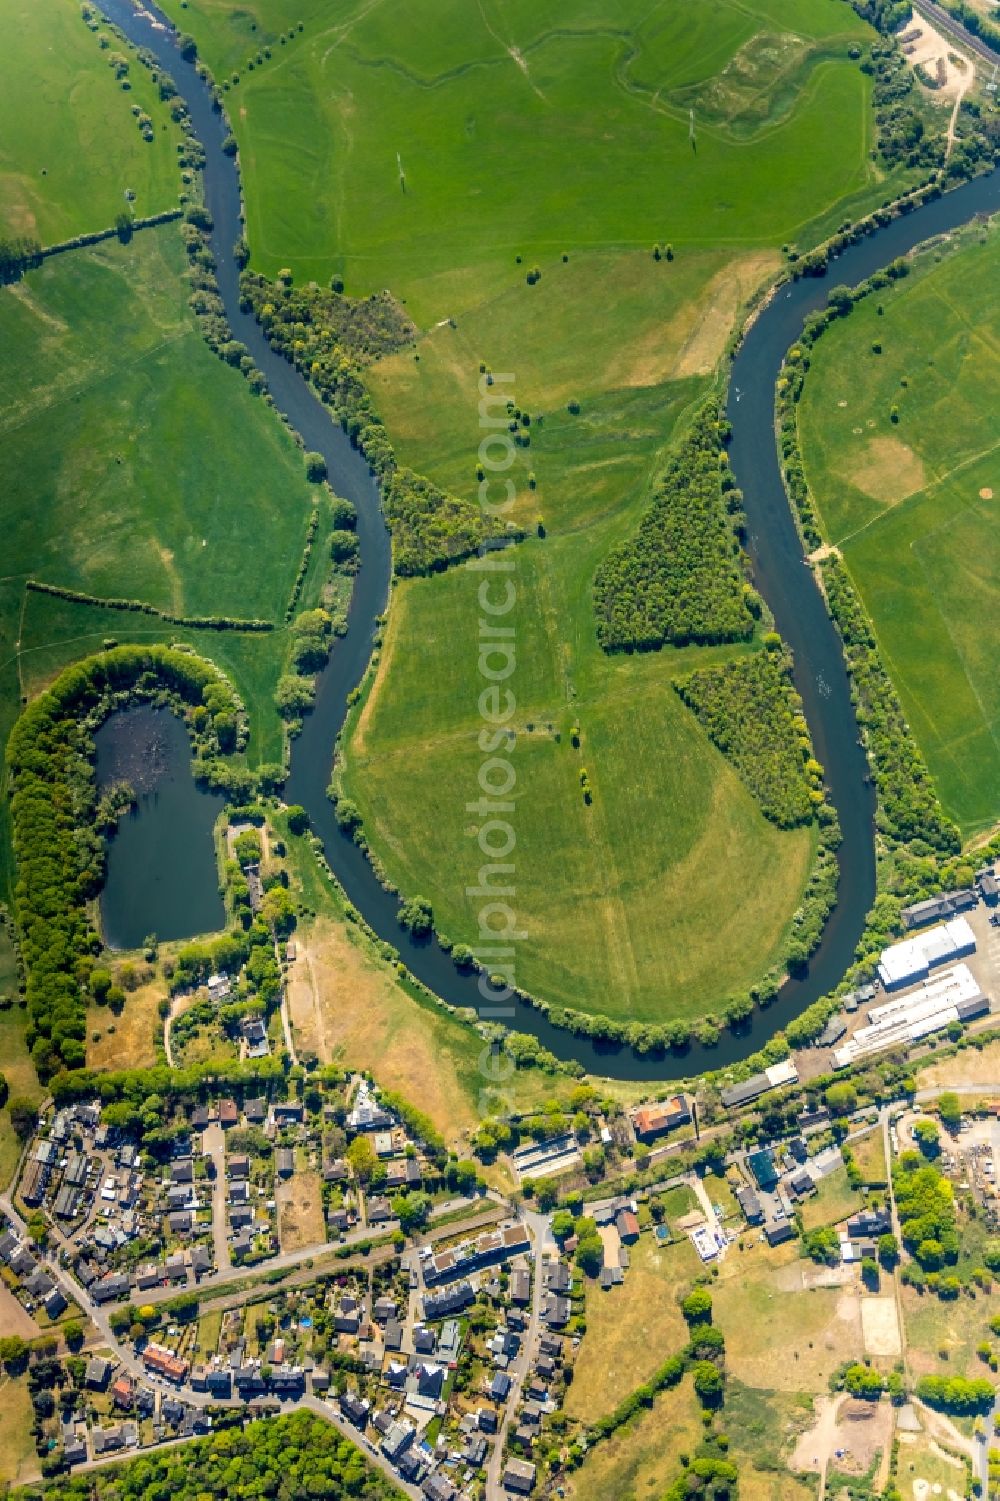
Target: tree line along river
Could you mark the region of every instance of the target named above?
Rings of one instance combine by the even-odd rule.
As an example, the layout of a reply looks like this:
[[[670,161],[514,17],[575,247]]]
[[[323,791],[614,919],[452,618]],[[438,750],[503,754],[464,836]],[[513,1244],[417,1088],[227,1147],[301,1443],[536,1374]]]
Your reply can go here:
[[[827,281],[807,278],[779,287],[749,328],[733,363],[727,409],[732,428],[730,458],[736,482],[743,491],[753,576],[795,658],[795,682],[842,831],[838,900],[804,976],[787,980],[776,999],[737,1031],[726,1031],[714,1048],[694,1044],[678,1054],[648,1055],[555,1027],[544,1013],[525,1002],[512,1002],[511,1028],[533,1034],[561,1060],[576,1060],[591,1073],[626,1079],[668,1079],[724,1067],[756,1050],[808,1005],[835,987],[851,964],[875,891],[874,799],[841,646],[802,546],[783,485],[774,427],[774,392],[784,353],[799,335],[805,316],[826,303]],[[148,49],[173,77],[205,152],[204,185],[221,296],[234,337],[242,341],[265,376],[273,399],[310,448],[324,455],[332,488],[355,504],[362,566],[356,580],[346,630],[319,679],[315,705],[293,747],[286,799],[305,806],[331,866],[348,897],[374,931],[397,948],[414,976],[450,1005],[485,1010],[476,975],[460,971],[436,943],[415,942],[396,922],[397,899],[381,887],[364,853],[339,829],[326,793],[335,741],[345,721],[348,696],[362,679],[371,655],[377,622],[388,601],[392,558],[377,485],[363,458],[300,374],[270,348],[252,315],[241,311],[235,247],[243,232],[239,164],[222,149],[228,129],[198,68],[180,56],[171,26],[151,8],[135,9],[129,0],[101,0],[101,9],[137,45]],[[1000,171],[991,172],[917,208],[843,251],[836,260],[836,281],[853,286],[924,240],[1000,208]],[[215,806],[206,804],[204,817],[210,824]],[[114,907],[110,890],[105,896],[105,912]]]

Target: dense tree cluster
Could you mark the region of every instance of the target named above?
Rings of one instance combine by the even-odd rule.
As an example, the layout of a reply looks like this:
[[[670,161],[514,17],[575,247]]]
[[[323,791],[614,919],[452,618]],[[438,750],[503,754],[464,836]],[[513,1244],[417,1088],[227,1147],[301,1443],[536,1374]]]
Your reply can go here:
[[[273,284],[257,273],[244,271],[241,281],[241,296],[253,307],[270,341],[288,355],[293,349],[311,364],[331,361],[334,368],[343,353],[359,364],[368,364],[411,343],[418,332],[399,302],[388,292],[379,292],[363,298],[356,298],[312,284],[300,289],[293,286],[290,277],[283,275]]]
[[[960,1376],[927,1375],[920,1378],[916,1385],[916,1395],[929,1406],[957,1414],[987,1413],[992,1405],[996,1392],[992,1383],[986,1378],[967,1379]]]
[[[700,670],[674,684],[678,693],[698,718],[715,745],[730,760],[768,819],[784,829],[812,821],[817,805],[822,802],[822,769],[815,760],[801,703],[791,683],[787,665],[776,651],[767,650]]]
[[[41,264],[41,245],[34,237],[22,236],[0,236],[0,286],[19,280],[25,270],[36,267]]]
[[[610,552],[597,571],[593,586],[598,640],[606,651],[657,648],[666,643],[713,642],[749,639],[759,607],[758,598],[744,577],[736,528],[743,498],[735,487],[720,437],[719,407],[714,400],[703,406],[658,484],[652,505],[643,518],[636,535]]]
[[[147,1501],[153,1497],[170,1497],[172,1501],[203,1501],[207,1497],[273,1498],[277,1501],[292,1501],[307,1496],[316,1501],[347,1501],[348,1497],[371,1501],[386,1501],[401,1494],[391,1482],[367,1462],[361,1451],[332,1425],[310,1412],[300,1411],[290,1415],[254,1422],[244,1427],[223,1427],[207,1438],[84,1475],[57,1478],[42,1490],[32,1487],[22,1494],[26,1498],[44,1495],[47,1501]]]
[[[239,705],[219,673],[203,659],[186,652],[154,645],[149,647],[119,647],[68,667],[50,688],[28,707],[13,729],[7,748],[14,846],[18,875],[15,902],[21,952],[26,970],[27,1043],[39,1075],[44,1081],[59,1069],[83,1065],[86,1004],[84,989],[101,944],[88,918],[86,904],[98,891],[104,870],[104,844],[94,825],[96,794],[91,760],[92,744],[81,720],[100,716],[127,695],[150,696],[166,689],[188,703],[203,706],[205,733],[211,733],[212,715],[204,710],[208,695],[220,714],[236,715]]]
[[[403,576],[423,574],[440,569],[475,552],[491,539],[516,539],[524,536],[521,530],[488,513],[476,503],[446,492],[428,479],[404,468],[395,472],[384,489],[384,510],[393,538],[394,571]]]
[[[936,1167],[923,1161],[917,1153],[907,1152],[900,1156],[894,1178],[894,1187],[903,1243],[925,1270],[938,1270],[946,1262],[954,1262],[958,1257],[960,1246],[952,1188],[949,1182]]]
[[[958,854],[961,844],[958,830],[942,810],[931,776],[909,729],[896,691],[878,652],[876,638],[842,561],[832,554],[821,561],[823,584],[831,613],[841,634],[852,679],[858,719],[863,731],[878,792],[878,824],[881,834],[894,845],[920,840],[940,855]]]

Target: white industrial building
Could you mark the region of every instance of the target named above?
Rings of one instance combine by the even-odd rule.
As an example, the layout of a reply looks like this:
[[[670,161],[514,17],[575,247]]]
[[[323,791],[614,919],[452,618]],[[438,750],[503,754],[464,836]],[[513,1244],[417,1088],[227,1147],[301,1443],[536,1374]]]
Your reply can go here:
[[[958,964],[932,978],[925,979],[918,989],[904,996],[899,996],[870,1011],[868,1024],[859,1030],[840,1048],[834,1052],[833,1061],[836,1068],[846,1067],[870,1055],[888,1048],[918,1041],[956,1021],[966,1021],[989,1010],[989,1000],[983,996],[967,964]]]
[[[931,969],[976,952],[976,940],[966,917],[956,916],[944,924],[897,943],[883,951],[878,969],[879,977],[886,990],[890,991],[914,984],[926,978]]]

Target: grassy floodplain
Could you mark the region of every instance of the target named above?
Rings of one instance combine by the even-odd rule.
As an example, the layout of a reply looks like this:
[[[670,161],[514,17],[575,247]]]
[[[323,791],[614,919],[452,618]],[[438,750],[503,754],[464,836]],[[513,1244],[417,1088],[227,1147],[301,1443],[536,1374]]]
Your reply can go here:
[[[55,258],[0,294],[0,436],[6,457],[4,581],[0,587],[0,737],[5,741],[22,696],[38,692],[67,662],[99,647],[103,639],[185,640],[213,656],[238,684],[253,719],[252,757],[275,759],[282,736],[272,696],[286,646],[282,630],[266,636],[184,630],[149,617],[28,592],[27,577],[106,598],[138,598],[173,614],[260,617],[282,624],[317,493],[305,480],[301,454],[285,428],[250,391],[242,376],[210,352],[188,310],[184,252],[176,225],[140,232],[127,247],[113,241]]]
[[[945,809],[967,838],[993,825],[1000,816],[1000,690],[994,664],[999,640],[994,606],[1000,575],[1000,464],[997,453],[1000,316],[993,293],[1000,264],[1000,233],[976,228],[917,258],[912,274],[895,288],[874,293],[826,332],[815,347],[800,406],[800,427],[805,463],[827,541],[839,549],[868,610],[915,735],[934,777]]]
[[[878,202],[897,187],[873,167],[869,83],[848,51],[872,35],[842,0],[644,6],[581,0],[570,19],[553,0],[472,8],[441,0],[434,27],[383,4],[295,9],[279,0],[170,0],[168,8],[225,87],[246,187],[252,264],[269,275],[288,265],[299,281],[342,274],[350,292],[390,286],[424,332],[417,346],[373,365],[368,383],[401,461],[459,495],[475,498],[479,364],[514,374],[516,403],[532,413],[531,444],[517,473],[517,520],[546,532],[518,549],[517,902],[528,936],[519,949],[518,983],[552,1002],[644,1021],[699,1018],[755,981],[778,959],[808,874],[815,839],[809,830],[777,831],[676,696],[674,678],[733,650],[672,650],[633,658],[604,656],[595,643],[591,582],[604,555],[635,530],[672,437],[713,382],[741,305],[780,267],[780,246],[850,203]],[[475,576],[462,569],[397,586],[377,682],[345,735],[344,788],[361,808],[373,848],[399,889],[431,898],[439,928],[455,941],[476,942],[469,899],[480,863],[465,803],[475,796],[478,749]],[[718,901],[720,866],[738,874],[739,901]],[[595,792],[590,807],[580,794],[582,770]],[[653,242],[672,245],[672,258],[653,259]]]
[[[317,279],[342,271],[351,290],[388,285],[407,298],[417,321],[465,310],[487,277],[510,265],[515,250],[537,260],[600,245],[648,245],[654,241],[755,246],[793,237],[798,227],[870,182],[868,82],[846,58],[848,46],[868,32],[840,0],[756,0],[746,6],[719,0],[697,7],[581,0],[569,18],[558,0],[468,6],[444,0],[435,7],[435,23],[386,3],[294,7],[281,1],[167,0],[172,19],[197,37],[204,59],[229,89],[231,111],[248,185],[249,233],[257,268],[272,275],[284,264]],[[689,139],[689,110],[696,111],[696,150]]]
[[[84,25],[76,0],[13,0],[4,15],[4,85],[0,93],[0,232],[36,235],[44,246],[113,225],[118,214],[127,207],[126,188],[133,193],[132,212],[143,217],[177,206],[179,186],[176,151],[179,132],[161,104],[151,76],[103,26],[97,35]],[[150,116],[155,125],[153,141],[143,140],[132,106]],[[108,60],[114,53],[131,59],[126,78],[119,80]],[[108,36],[109,46],[101,50],[98,34]]]

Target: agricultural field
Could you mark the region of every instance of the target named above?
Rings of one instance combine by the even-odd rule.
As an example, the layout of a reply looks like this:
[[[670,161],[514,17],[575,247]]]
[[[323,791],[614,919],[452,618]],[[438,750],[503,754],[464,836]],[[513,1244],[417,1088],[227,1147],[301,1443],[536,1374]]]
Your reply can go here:
[[[243,377],[209,351],[187,307],[186,263],[178,229],[171,225],[139,233],[125,246],[113,241],[51,260],[0,296],[0,435],[7,457],[5,581],[0,592],[0,739],[6,740],[20,697],[38,692],[65,663],[110,639],[185,640],[204,651],[206,633],[172,627],[153,618],[25,591],[27,577],[102,597],[139,599],[174,614],[262,617],[281,623],[303,549],[316,490],[305,481],[301,454],[285,429],[251,393]],[[272,697],[286,647],[281,630],[266,638],[212,632],[210,654],[235,678],[253,719],[251,758],[276,759],[282,736]]]
[[[800,430],[806,469],[827,541],[839,549],[868,611],[912,729],[936,782],[943,806],[968,838],[992,826],[1000,815],[1000,702],[994,666],[998,642],[992,605],[1000,572],[997,377],[1000,370],[1000,317],[992,293],[1000,263],[1000,232],[978,226],[918,256],[910,277],[865,299],[824,334],[815,347],[800,406]]]
[[[595,642],[592,578],[609,550],[633,534],[672,441],[712,383],[741,308],[779,269],[781,245],[843,198],[873,187],[867,81],[846,53],[869,34],[849,9],[837,3],[710,7],[696,23],[676,6],[646,13],[585,0],[572,36],[553,35],[554,7],[504,9],[427,30],[373,5],[328,22],[316,10],[195,0],[173,11],[227,91],[248,195],[252,265],[269,275],[287,265],[298,281],[342,275],[350,292],[390,286],[423,331],[415,347],[376,362],[365,377],[401,462],[464,498],[475,498],[480,365],[514,374],[513,396],[531,416],[530,444],[512,477],[515,521],[539,535],[518,549],[517,711],[517,904],[528,936],[519,943],[517,983],[548,1001],[635,1021],[698,1020],[753,983],[778,962],[813,859],[813,830],[778,831],[674,694],[677,676],[757,645],[607,657]],[[475,914],[464,888],[477,885],[479,860],[466,807],[480,761],[474,569],[397,583],[377,681],[344,737],[343,791],[359,806],[372,847],[398,889],[430,899],[438,928],[456,942],[476,943]],[[720,856],[741,873],[741,902],[719,906],[714,870]],[[615,125],[598,153],[589,149],[601,113]],[[665,221],[659,184],[665,171],[673,184]],[[830,171],[831,117],[843,122]],[[809,174],[795,166],[808,149]]]
[[[516,902],[527,935],[518,945],[517,983],[550,1001],[637,1020],[696,1019],[729,993],[753,983],[775,959],[808,875],[814,844],[811,829],[776,829],[674,691],[674,678],[747,647],[672,648],[662,653],[608,656],[597,646],[591,592],[593,573],[608,547],[634,527],[646,501],[646,473],[656,461],[670,416],[678,420],[703,383],[683,381],[659,388],[607,393],[586,404],[579,419],[565,412],[546,418],[531,460],[543,475],[543,455],[553,454],[553,482],[544,495],[545,538],[526,541],[513,554],[518,605],[508,617],[516,631],[516,666],[508,684],[516,699]],[[467,806],[477,795],[480,678],[476,650],[478,573],[468,565],[443,575],[397,583],[377,679],[345,735],[343,784],[364,818],[370,841],[399,889],[429,897],[440,929],[456,941],[476,943],[475,903],[464,892],[477,884],[482,859]],[[715,860],[722,849],[744,874],[740,903],[715,902]],[[438,381],[441,412],[455,417],[457,382]],[[582,768],[594,791],[590,806],[580,792]]]
[[[10,1099],[21,1097],[40,1102],[43,1094],[25,1043],[25,1014],[21,1006],[16,1005],[0,1010],[0,1070],[7,1083]],[[5,1190],[11,1182],[20,1156],[21,1146],[11,1124],[8,1110],[5,1104],[0,1110],[0,1191]],[[8,943],[5,927],[0,927],[0,962],[2,962]]]
[[[296,958],[289,972],[288,999],[294,1038],[299,1052],[314,1052],[321,1060],[374,1070],[381,1084],[417,1102],[455,1149],[463,1148],[481,1118],[497,1111],[496,1086],[483,1076],[483,1041],[470,1026],[404,984],[356,925],[345,921],[342,894],[323,877],[304,839],[287,836],[291,889],[307,912],[296,929]],[[502,1083],[513,1110],[528,1112],[550,1098],[565,1100],[576,1082],[563,1075],[550,1075],[531,1067],[519,1069]]]
[[[0,93],[0,234],[33,236],[47,246],[83,233],[112,227],[120,213],[129,209],[137,216],[149,216],[177,207],[181,184],[175,146],[181,136],[146,69],[106,31],[91,32],[81,18],[81,7],[72,0],[14,0],[4,15],[4,87]],[[136,110],[151,120],[152,141],[142,138]],[[110,59],[127,61],[127,73],[119,80]],[[102,51],[98,35],[108,36],[110,45]]]
[[[618,1402],[650,1377],[668,1355],[680,1350],[687,1343],[687,1329],[679,1306],[702,1266],[691,1242],[685,1237],[675,1244],[659,1247],[652,1233],[646,1232],[630,1250],[630,1268],[621,1287],[603,1291],[595,1281],[586,1283],[586,1308],[587,1334],[574,1367],[574,1378],[565,1398],[566,1414],[591,1423],[614,1408]]]
[[[248,187],[248,229],[256,267],[270,276],[286,264],[306,278],[343,274],[350,291],[392,286],[421,323],[464,312],[504,270],[510,278],[515,250],[543,265],[588,247],[646,245],[665,238],[685,245],[779,245],[846,196],[876,185],[869,153],[868,82],[846,53],[868,33],[850,9],[834,0],[756,0],[749,6],[714,0],[693,18],[687,8],[586,0],[575,7],[571,31],[556,0],[533,5],[488,3],[471,12],[455,0],[438,5],[434,27],[383,3],[347,6],[334,18],[319,7],[226,0],[168,0],[167,12],[198,39],[202,54],[226,90]]]
[[[820,1268],[799,1258],[798,1244],[791,1242],[773,1252],[755,1240],[743,1249],[732,1248],[721,1265],[719,1278],[712,1288],[715,1320],[726,1333],[727,1366],[730,1376],[750,1387],[791,1393],[824,1390],[830,1376],[844,1360],[860,1358],[862,1351],[860,1300],[852,1281],[844,1284],[837,1269]],[[783,1358],[779,1364],[774,1361],[774,1350],[780,1346]]]

